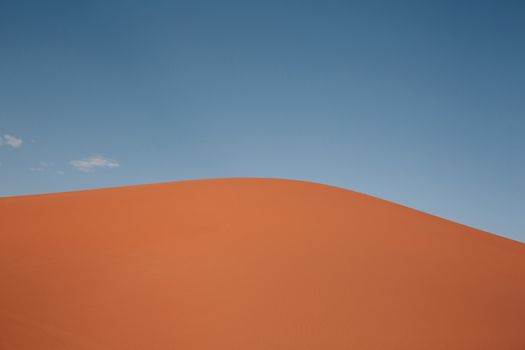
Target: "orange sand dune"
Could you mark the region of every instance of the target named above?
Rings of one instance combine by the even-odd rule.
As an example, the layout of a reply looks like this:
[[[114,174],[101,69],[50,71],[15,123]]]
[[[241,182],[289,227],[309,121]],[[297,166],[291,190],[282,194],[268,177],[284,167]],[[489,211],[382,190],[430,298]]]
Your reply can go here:
[[[525,245],[378,199],[339,188],[297,181],[260,179],[218,179],[0,199],[0,350],[164,350],[302,350],[397,349],[438,350],[525,349]]]

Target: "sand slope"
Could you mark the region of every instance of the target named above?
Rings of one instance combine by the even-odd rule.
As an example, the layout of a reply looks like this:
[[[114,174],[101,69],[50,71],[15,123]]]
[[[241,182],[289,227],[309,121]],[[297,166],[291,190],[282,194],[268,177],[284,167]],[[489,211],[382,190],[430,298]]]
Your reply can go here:
[[[217,350],[400,349],[525,350],[525,245],[358,193],[332,187],[297,181],[258,179],[220,179],[0,199],[0,349],[5,350],[133,350],[137,349]]]

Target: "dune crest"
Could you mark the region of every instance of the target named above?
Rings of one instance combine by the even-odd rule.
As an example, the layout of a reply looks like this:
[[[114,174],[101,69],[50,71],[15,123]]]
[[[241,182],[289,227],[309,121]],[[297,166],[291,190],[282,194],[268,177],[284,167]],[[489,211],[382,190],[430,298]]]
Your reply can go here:
[[[437,350],[525,349],[525,245],[395,204],[343,189],[300,181],[240,178],[192,181],[0,199],[0,349],[11,350],[101,350],[166,349],[195,350],[346,350],[350,349]]]

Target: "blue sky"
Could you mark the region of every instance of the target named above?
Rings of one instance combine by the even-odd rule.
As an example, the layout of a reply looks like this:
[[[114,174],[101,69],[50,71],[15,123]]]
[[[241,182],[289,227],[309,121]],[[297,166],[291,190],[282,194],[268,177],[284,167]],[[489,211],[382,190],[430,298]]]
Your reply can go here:
[[[49,1],[0,0],[0,195],[7,196],[214,177],[272,177],[311,180],[363,192],[525,242],[525,1],[288,1],[198,1],[137,0]]]

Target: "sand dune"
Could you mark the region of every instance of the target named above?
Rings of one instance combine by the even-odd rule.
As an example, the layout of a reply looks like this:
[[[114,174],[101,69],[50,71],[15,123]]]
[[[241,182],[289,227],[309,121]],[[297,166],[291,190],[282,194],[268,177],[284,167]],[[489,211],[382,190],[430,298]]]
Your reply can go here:
[[[398,349],[525,350],[525,245],[375,198],[334,187],[296,181],[260,179],[225,179],[195,181],[0,199],[0,350],[146,350],[176,349],[181,350],[299,350]]]

